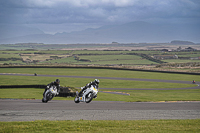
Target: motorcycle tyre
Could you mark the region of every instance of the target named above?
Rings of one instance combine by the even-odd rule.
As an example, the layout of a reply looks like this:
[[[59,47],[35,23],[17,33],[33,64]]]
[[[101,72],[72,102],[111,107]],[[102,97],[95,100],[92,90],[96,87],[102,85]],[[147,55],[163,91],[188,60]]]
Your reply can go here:
[[[87,103],[90,103],[91,102],[93,98],[93,94],[91,92],[87,94],[86,98],[87,100],[87,97],[90,93],[92,95],[88,101],[84,101]]]
[[[78,98],[79,97],[75,97],[74,101],[75,103],[79,103],[80,102]],[[76,101],[76,99],[77,99],[77,100]]]
[[[46,95],[46,100],[47,98],[46,102],[50,101],[54,98],[52,96],[52,99],[50,98],[51,92],[48,92]]]
[[[42,98],[42,102],[45,103],[49,102],[48,101],[44,101],[44,98]]]

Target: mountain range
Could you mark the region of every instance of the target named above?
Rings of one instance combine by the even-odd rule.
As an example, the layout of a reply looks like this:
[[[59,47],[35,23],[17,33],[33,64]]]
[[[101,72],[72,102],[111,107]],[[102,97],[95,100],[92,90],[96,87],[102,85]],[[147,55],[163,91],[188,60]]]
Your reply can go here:
[[[39,29],[22,26],[0,26],[0,44],[29,43],[36,43],[55,44],[59,44],[82,43],[109,43],[113,42],[128,43],[146,43],[144,42],[150,43],[169,42],[172,40],[184,40],[191,41],[196,43],[200,43],[200,27],[198,24],[194,25],[189,25],[183,24],[179,25],[173,24],[154,24],[141,21],[134,22],[118,25],[108,25],[97,28],[90,28],[80,31],[57,33],[53,35],[51,34],[46,34]]]

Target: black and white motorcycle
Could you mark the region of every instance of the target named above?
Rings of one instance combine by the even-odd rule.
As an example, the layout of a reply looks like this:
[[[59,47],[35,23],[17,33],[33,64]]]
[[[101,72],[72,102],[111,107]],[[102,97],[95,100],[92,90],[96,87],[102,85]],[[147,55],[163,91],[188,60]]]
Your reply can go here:
[[[45,93],[43,98],[42,101],[42,102],[46,103],[51,100],[57,95],[58,95],[57,88],[56,86],[51,86]]]
[[[97,86],[91,85],[91,86],[84,90],[82,94],[81,93],[79,97],[78,95],[79,95],[78,91],[76,92],[76,96],[74,100],[75,103],[83,102],[90,103],[93,99],[94,98],[98,97],[97,96],[98,90]]]

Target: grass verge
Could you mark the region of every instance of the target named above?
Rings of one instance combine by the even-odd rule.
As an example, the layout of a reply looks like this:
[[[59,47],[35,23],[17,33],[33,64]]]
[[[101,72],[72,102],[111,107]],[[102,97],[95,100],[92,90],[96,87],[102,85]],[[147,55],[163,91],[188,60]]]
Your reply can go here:
[[[0,122],[0,132],[10,132],[14,133],[23,132],[35,133],[40,132],[60,132],[65,133],[74,132],[78,133],[81,132],[94,133],[110,132],[108,133],[114,132],[112,133],[131,132],[137,133],[148,132],[173,133],[178,132],[183,133],[196,132],[200,132],[200,119],[196,119],[192,120],[130,120],[126,121],[122,120],[113,120],[115,121],[109,120],[100,120],[94,121],[88,120],[84,120],[70,121],[72,120],[64,121],[48,121],[44,120],[40,121],[20,122]]]
[[[95,100],[104,101],[120,101],[133,102],[140,101],[144,102],[149,101],[200,101],[200,96],[199,98],[200,90],[198,89],[174,90],[150,90],[152,88],[181,88],[194,87],[197,85],[191,84],[184,84],[172,83],[156,82],[134,81],[123,80],[101,79],[99,87],[102,88],[138,88],[136,89],[148,88],[149,90],[99,90],[102,91],[107,91],[122,92],[129,93],[131,96],[124,95],[120,95],[104,93],[100,92]],[[183,80],[194,79],[190,77],[197,78],[197,75],[174,74],[156,73],[151,72],[123,71],[119,70],[97,69],[86,69],[64,68],[55,69],[49,68],[33,68],[35,69],[29,68],[0,68],[0,72],[9,73],[33,73],[35,72],[39,74],[64,75],[79,76],[92,76],[96,75],[104,77],[114,77],[141,78],[150,78],[155,79],[157,78],[162,79],[166,79],[175,80],[179,77],[179,80]],[[27,76],[0,75],[0,85],[33,85],[42,84],[46,85],[51,82],[58,78],[61,80],[61,86],[66,86],[79,87],[83,86],[87,83],[94,80],[90,78],[75,78],[53,77]],[[34,99],[42,99],[42,96],[44,89],[24,88],[18,89],[0,89],[0,98],[13,98]],[[55,97],[54,100],[73,100],[73,98],[67,98]]]
[[[129,95],[131,96],[126,95],[122,95],[114,94],[100,92],[99,91],[98,96],[94,101],[119,101],[132,102],[136,102],[163,101],[200,101],[200,96],[199,98],[200,90],[196,89],[191,89],[189,90],[113,90],[109,92],[123,92],[131,94]],[[42,99],[42,96],[44,89],[28,88],[19,88],[17,89],[0,89],[0,98],[4,98],[21,99]],[[72,100],[75,98],[73,97],[56,97],[52,100]]]
[[[37,73],[38,75],[42,74],[53,75],[60,75],[79,76],[96,76],[97,78],[100,77],[112,77],[129,78],[133,78],[152,79],[173,80],[191,81],[195,79],[196,81],[200,81],[199,76],[199,75],[180,74],[165,73],[153,72],[132,71],[124,70],[119,70],[101,69],[95,69],[77,68],[0,68],[0,73],[17,73],[32,74]]]

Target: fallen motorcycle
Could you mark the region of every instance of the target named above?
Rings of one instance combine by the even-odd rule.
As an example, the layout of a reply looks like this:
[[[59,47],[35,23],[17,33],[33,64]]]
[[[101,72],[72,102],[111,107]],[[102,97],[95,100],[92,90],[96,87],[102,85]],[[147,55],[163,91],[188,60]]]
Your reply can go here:
[[[81,93],[79,97],[78,95],[80,94],[77,92],[76,91],[76,96],[74,100],[75,103],[83,102],[90,103],[93,99],[94,98],[98,97],[97,96],[98,90],[97,86],[92,85],[89,87],[85,90],[84,90],[82,94]]]

